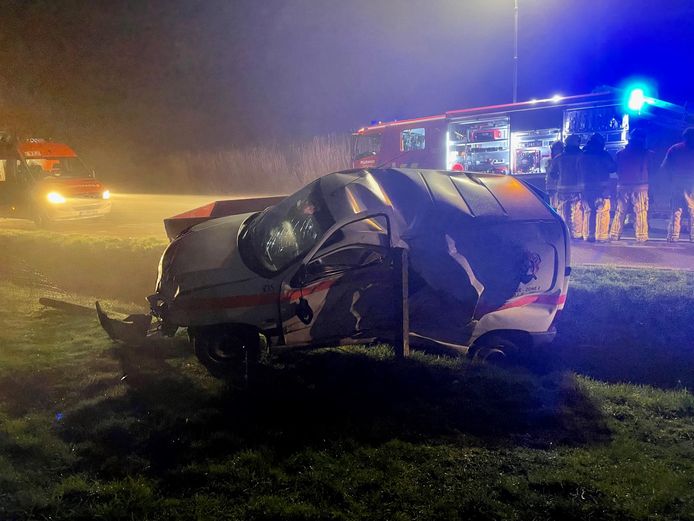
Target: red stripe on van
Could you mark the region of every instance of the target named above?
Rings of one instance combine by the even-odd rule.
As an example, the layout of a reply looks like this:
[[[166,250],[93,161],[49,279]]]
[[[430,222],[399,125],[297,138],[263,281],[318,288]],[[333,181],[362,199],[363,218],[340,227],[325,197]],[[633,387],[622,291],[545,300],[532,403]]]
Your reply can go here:
[[[508,301],[497,310],[509,309],[512,308],[519,307],[531,304],[538,304],[552,306],[562,305],[566,299],[566,295],[558,294],[560,295],[540,294],[535,295],[527,295]]]
[[[206,310],[215,309],[229,309],[245,307],[250,307],[262,305],[269,305],[277,303],[278,295],[274,292],[259,294],[222,297],[199,298],[191,299],[181,304],[185,309],[202,309]],[[282,293],[279,297],[282,302],[289,302],[297,300],[308,295],[329,289],[337,280],[325,280],[312,286],[308,286],[300,290],[294,290]]]

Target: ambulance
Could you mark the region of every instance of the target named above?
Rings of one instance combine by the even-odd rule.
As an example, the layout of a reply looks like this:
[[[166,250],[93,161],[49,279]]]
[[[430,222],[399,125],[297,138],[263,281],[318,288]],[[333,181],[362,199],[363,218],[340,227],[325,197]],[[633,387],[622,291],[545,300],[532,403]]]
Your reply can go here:
[[[94,171],[87,167],[72,148],[66,144],[40,138],[19,139],[9,133],[0,133],[0,217],[32,219],[40,228],[59,221],[97,218],[107,215],[111,210],[110,192],[95,176]]]

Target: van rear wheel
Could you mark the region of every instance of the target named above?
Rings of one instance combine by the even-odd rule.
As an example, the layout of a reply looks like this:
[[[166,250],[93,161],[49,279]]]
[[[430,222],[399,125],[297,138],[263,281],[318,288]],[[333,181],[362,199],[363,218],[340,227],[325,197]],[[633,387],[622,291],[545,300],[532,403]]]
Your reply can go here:
[[[490,333],[479,338],[470,348],[468,352],[468,358],[477,363],[488,363],[504,367],[521,366],[532,371],[541,373],[546,372],[550,364],[548,352],[540,347],[534,345],[530,336],[519,331],[509,331],[502,333]]]
[[[518,361],[521,348],[515,343],[509,339],[502,336],[494,335],[480,339],[472,345],[468,352],[468,356],[474,363],[488,363],[503,366],[515,365]]]
[[[221,378],[247,381],[256,370],[260,360],[261,344],[259,332],[250,326],[238,325],[220,325],[200,328],[190,332],[194,351],[198,359],[214,377]]]

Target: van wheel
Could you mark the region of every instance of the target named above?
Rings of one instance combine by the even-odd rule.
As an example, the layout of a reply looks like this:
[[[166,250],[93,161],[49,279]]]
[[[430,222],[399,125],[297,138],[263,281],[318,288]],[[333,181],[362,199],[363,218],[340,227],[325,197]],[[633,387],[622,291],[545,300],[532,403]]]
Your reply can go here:
[[[468,357],[477,362],[487,362],[504,366],[527,365],[532,357],[532,341],[529,336],[521,331],[506,331],[502,332],[491,332],[480,337],[470,348],[468,352]]]
[[[239,325],[220,325],[201,328],[189,332],[195,353],[198,359],[211,375],[221,378],[243,381],[247,382],[255,373],[260,362],[261,348],[260,336],[257,330],[249,326]]]
[[[481,337],[471,347],[468,352],[468,356],[473,362],[488,363],[504,367],[521,366],[534,372],[545,373],[550,365],[548,354],[545,350],[533,345],[530,337],[520,332],[509,332],[505,334],[491,334]]]
[[[520,347],[507,338],[495,335],[479,339],[468,351],[468,357],[475,363],[489,363],[494,365],[505,366],[514,365],[518,362]]]

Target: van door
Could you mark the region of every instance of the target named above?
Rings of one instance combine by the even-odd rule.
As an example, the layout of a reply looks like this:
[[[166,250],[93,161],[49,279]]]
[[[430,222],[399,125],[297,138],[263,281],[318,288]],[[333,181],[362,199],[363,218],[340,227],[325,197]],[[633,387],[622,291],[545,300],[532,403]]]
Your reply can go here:
[[[390,246],[389,224],[382,216],[374,216],[349,223],[329,234],[322,247],[308,257],[282,285],[280,312],[284,337],[286,345],[335,345],[391,338],[397,323],[396,319],[400,310],[393,304],[394,276],[393,250]]]

